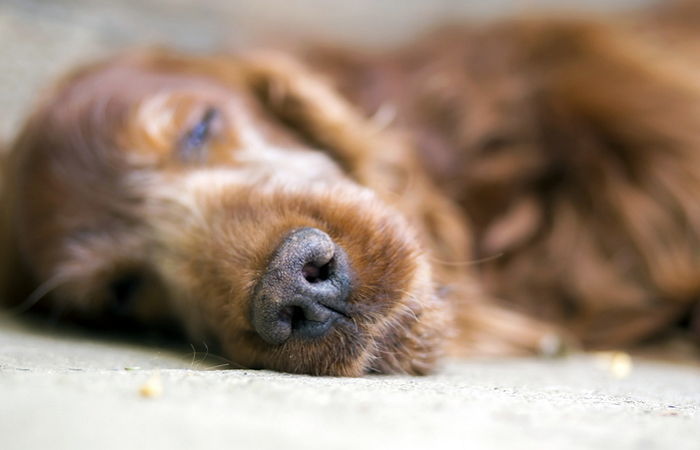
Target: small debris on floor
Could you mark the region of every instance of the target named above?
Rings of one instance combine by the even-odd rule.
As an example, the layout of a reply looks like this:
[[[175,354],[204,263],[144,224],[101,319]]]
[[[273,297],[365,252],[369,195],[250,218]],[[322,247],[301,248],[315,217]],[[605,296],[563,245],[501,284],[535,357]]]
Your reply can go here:
[[[163,387],[161,379],[159,373],[154,373],[139,389],[139,393],[142,397],[151,398],[155,398],[161,396],[163,392]]]
[[[600,368],[609,372],[613,376],[618,379],[623,379],[630,375],[633,367],[632,358],[628,353],[619,351],[611,351],[607,352],[599,352],[595,353],[596,360]]]

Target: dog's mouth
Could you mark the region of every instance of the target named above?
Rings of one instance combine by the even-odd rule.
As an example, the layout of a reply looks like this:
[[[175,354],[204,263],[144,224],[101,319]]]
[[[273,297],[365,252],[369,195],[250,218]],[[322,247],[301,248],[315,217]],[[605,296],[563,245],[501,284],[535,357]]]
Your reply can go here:
[[[302,307],[294,305],[283,307],[277,318],[291,328],[293,334],[304,334],[298,332],[309,326],[315,326],[326,323],[329,327],[334,325],[338,321],[342,321],[345,326],[353,326],[354,323],[349,312],[350,307],[339,305],[323,304],[319,305],[326,310],[320,315],[321,317],[311,315]]]
[[[312,338],[326,336],[340,321],[344,328],[352,328],[354,324],[350,316],[345,313],[324,305],[315,311],[310,311],[299,306],[289,306],[282,309],[278,316],[278,321],[284,329],[288,329],[291,338]]]

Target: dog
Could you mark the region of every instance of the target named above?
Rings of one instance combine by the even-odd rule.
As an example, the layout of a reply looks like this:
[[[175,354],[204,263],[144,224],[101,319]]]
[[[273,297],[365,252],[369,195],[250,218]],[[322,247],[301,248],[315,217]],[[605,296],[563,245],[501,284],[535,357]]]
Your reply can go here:
[[[132,52],[76,70],[44,95],[11,146],[4,176],[0,284],[5,300],[46,308],[59,307],[67,315],[94,322],[125,315],[149,326],[173,322],[181,324],[191,338],[217,342],[234,366],[323,375],[358,376],[369,372],[423,374],[433,370],[442,355],[555,353],[568,346],[591,348],[634,344],[667,329],[693,309],[700,288],[697,191],[696,108],[700,93],[691,71],[650,44],[633,40],[631,32],[594,21],[553,19],[444,30],[391,54],[371,55],[312,47],[296,54],[262,51],[238,55],[193,56],[166,51]]]

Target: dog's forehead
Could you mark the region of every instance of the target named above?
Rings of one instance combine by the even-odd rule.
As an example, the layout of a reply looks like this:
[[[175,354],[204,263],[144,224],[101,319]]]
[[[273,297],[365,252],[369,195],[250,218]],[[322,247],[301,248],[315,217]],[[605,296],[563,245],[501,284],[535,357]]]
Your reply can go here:
[[[167,64],[151,60],[126,60],[118,59],[103,65],[87,69],[62,84],[58,101],[67,104],[81,103],[98,101],[105,98],[123,103],[137,102],[151,94],[170,90],[181,91],[191,91],[196,94],[222,98],[244,94],[245,90],[238,77],[234,65],[227,71],[199,62],[195,58],[188,64],[188,60],[171,61]]]

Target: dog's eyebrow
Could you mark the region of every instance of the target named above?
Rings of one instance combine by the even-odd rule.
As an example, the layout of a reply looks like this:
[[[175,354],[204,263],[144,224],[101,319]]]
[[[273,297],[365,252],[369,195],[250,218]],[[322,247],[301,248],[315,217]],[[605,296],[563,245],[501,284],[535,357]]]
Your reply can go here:
[[[189,130],[183,137],[179,144],[180,156],[184,161],[203,160],[206,155],[204,153],[205,149],[205,145],[211,134],[211,127],[215,119],[219,117],[220,113],[218,109],[214,107],[208,107],[201,118],[194,127]]]

